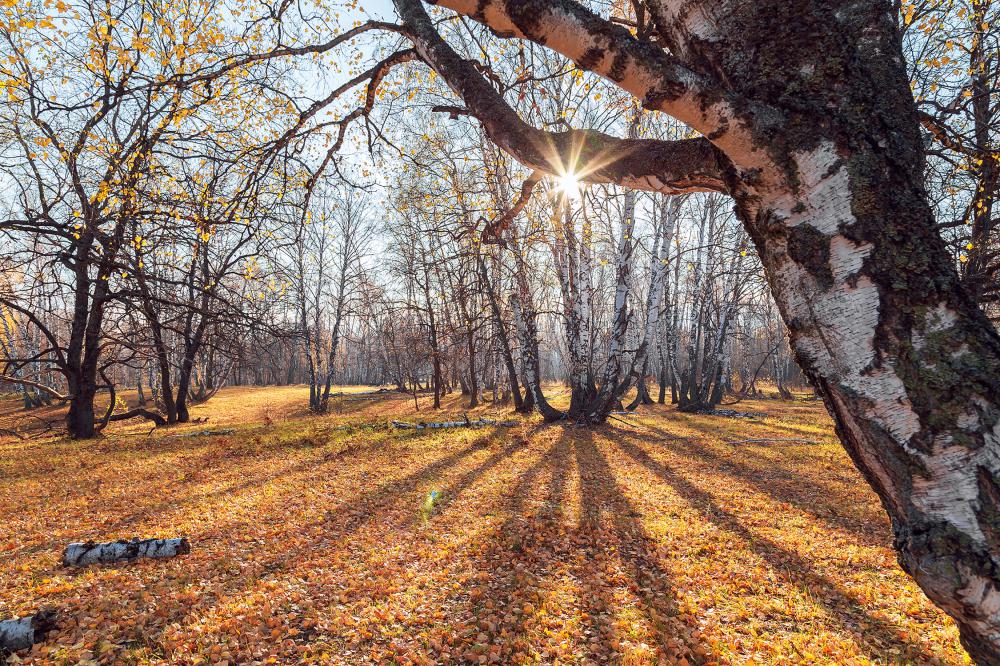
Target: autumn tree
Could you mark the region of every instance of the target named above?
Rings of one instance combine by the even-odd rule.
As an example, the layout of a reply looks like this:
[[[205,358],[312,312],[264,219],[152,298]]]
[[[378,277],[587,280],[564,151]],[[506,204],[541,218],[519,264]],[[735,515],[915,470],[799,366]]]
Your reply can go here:
[[[367,217],[370,200],[361,193],[347,189],[329,187],[314,194],[290,251],[292,255],[292,282],[298,309],[299,325],[304,348],[309,389],[309,407],[312,412],[321,414],[327,412],[345,322],[356,300],[354,291],[363,280],[363,258],[372,239],[373,225]]]
[[[3,136],[4,175],[16,187],[0,228],[13,242],[15,251],[44,256],[49,296],[66,306],[66,325],[54,329],[39,318],[24,293],[3,296],[4,306],[26,316],[43,333],[48,351],[45,361],[65,376],[69,403],[66,426],[73,437],[90,437],[113,417],[110,410],[102,417],[95,414],[94,399],[99,388],[110,384],[105,372],[115,361],[103,358],[108,348],[106,316],[132,290],[130,266],[139,265],[127,250],[142,239],[136,225],[170,207],[168,183],[181,173],[180,164],[209,149],[215,138],[226,145],[229,154],[250,154],[257,143],[242,145],[224,134],[232,127],[251,127],[255,120],[276,118],[289,110],[282,95],[256,87],[251,66],[225,69],[218,62],[233,53],[224,47],[225,42],[255,43],[252,37],[234,35],[211,0],[169,3],[152,0],[126,0],[102,3],[17,4],[4,9],[9,25],[1,35],[7,55],[0,74],[6,97],[0,104],[0,119],[11,130]]]

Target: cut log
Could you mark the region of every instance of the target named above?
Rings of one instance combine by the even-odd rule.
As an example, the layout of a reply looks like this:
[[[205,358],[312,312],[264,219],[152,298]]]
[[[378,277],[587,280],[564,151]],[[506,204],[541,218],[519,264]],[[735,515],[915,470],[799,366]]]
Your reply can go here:
[[[65,549],[62,562],[66,566],[75,566],[79,567],[97,563],[107,563],[144,558],[165,558],[190,553],[190,545],[185,537],[166,539],[144,539],[120,540],[106,543],[84,542],[71,543]]]
[[[33,615],[21,618],[0,621],[0,656],[29,648],[36,643],[44,640],[46,634],[54,628],[56,623],[57,613],[54,609],[43,609]]]

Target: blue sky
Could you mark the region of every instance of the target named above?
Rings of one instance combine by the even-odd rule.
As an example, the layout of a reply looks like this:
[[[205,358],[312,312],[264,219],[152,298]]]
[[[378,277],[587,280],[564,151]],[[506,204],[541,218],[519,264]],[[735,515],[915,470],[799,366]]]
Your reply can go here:
[[[392,4],[391,0],[362,0],[359,5],[373,18],[384,20],[394,20],[396,16]]]

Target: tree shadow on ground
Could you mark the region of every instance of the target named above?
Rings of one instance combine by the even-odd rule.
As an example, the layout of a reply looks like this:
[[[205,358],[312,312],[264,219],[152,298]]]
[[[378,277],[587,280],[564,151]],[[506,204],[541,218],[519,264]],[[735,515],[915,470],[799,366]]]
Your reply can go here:
[[[574,439],[574,447],[581,478],[582,518],[580,528],[585,550],[584,587],[592,604],[592,611],[588,613],[592,632],[601,635],[603,643],[617,639],[609,635],[607,618],[618,602],[608,594],[611,588],[602,572],[613,572],[616,567],[612,560],[617,558],[626,577],[628,589],[637,599],[643,614],[652,626],[661,654],[673,660],[685,659],[692,664],[711,661],[707,646],[699,643],[691,634],[697,629],[697,619],[679,610],[676,591],[671,586],[671,577],[657,556],[657,545],[647,532],[641,521],[641,515],[624,491],[605,457],[595,444],[593,431],[586,430]],[[609,552],[608,543],[615,546],[613,557]]]
[[[172,481],[157,494],[147,492],[136,494],[134,487],[126,486],[116,495],[101,494],[100,501],[105,508],[121,502],[133,509],[117,520],[101,523],[98,530],[84,533],[76,532],[70,537],[52,538],[5,553],[4,557],[22,557],[62,547],[69,541],[114,539],[132,536],[121,532],[152,518],[161,522],[165,515],[177,514],[189,508],[206,502],[210,505],[232,502],[244,493],[261,488],[278,479],[288,479],[301,474],[314,475],[325,466],[355,457],[363,456],[386,446],[386,439],[380,439],[368,444],[331,451],[317,448],[316,453],[275,466],[263,473],[249,473],[240,468],[241,461],[252,458],[254,454],[242,451],[236,453],[215,447],[201,454],[196,464],[196,474]],[[198,491],[209,472],[222,470],[234,472],[232,479],[219,487]],[[289,447],[270,447],[267,453],[273,454],[276,449]],[[161,501],[148,501],[158,496],[166,496]],[[45,529],[44,534],[51,536],[53,530]],[[202,537],[203,542],[212,536]]]
[[[549,565],[562,546],[556,519],[562,515],[569,467],[566,463],[568,448],[558,440],[536,461],[518,475],[517,481],[497,511],[503,511],[507,516],[487,542],[482,543],[477,554],[477,566],[469,585],[460,595],[461,609],[450,616],[450,622],[461,641],[462,658],[472,662],[485,658],[492,663],[518,663],[527,658],[532,648],[528,640],[529,627],[545,603],[547,592],[541,585],[549,573]],[[433,645],[430,650],[432,659],[441,659],[449,649],[446,645]]]
[[[522,472],[500,509],[507,516],[477,554],[477,570],[468,589],[459,596],[465,607],[449,619],[461,636],[473,639],[461,657],[474,663],[479,659],[501,664],[549,661],[559,658],[581,659],[586,663],[621,663],[626,655],[619,614],[623,595],[634,601],[644,623],[651,628],[660,658],[687,659],[690,664],[707,660],[707,648],[691,638],[695,619],[681,615],[666,571],[659,565],[655,547],[639,521],[639,514],[619,487],[605,459],[596,448],[591,431],[562,427],[562,433],[541,458]],[[580,520],[574,525],[569,505],[579,498]],[[575,645],[566,647],[566,625],[579,622],[579,627],[568,627],[575,637]],[[449,648],[437,645],[428,656],[439,661]],[[574,471],[579,479],[578,498],[571,493]]]
[[[745,484],[781,502],[786,502],[824,522],[851,535],[866,546],[887,546],[892,542],[888,524],[882,515],[866,510],[868,506],[857,494],[846,492],[816,475],[810,473],[808,465],[786,462],[780,456],[768,457],[748,446],[740,446],[732,457],[719,453],[713,446],[697,438],[678,438],[664,428],[648,427],[649,432],[654,433],[664,451],[706,467],[709,473]],[[817,465],[824,461],[815,459]]]
[[[160,599],[158,607],[160,631],[147,632],[142,641],[145,645],[158,646],[163,629],[173,623],[184,625],[193,623],[256,588],[267,577],[294,566],[310,552],[322,551],[325,544],[345,542],[366,525],[375,523],[386,524],[395,512],[397,521],[412,519],[412,497],[406,497],[424,483],[434,479],[481,451],[489,448],[501,434],[495,430],[478,434],[468,445],[433,460],[402,476],[387,481],[372,489],[354,494],[324,512],[321,518],[296,526],[295,532],[310,536],[293,544],[275,544],[263,549],[255,544],[238,544],[243,548],[240,574],[229,577],[213,594],[200,596],[196,604],[189,605],[173,600]],[[233,537],[249,529],[247,519],[214,524],[211,533],[191,545],[204,554],[215,543],[235,556]],[[525,445],[525,440],[519,438],[464,474],[460,483],[469,486],[486,470]],[[321,478],[324,473],[324,465],[311,468],[300,484],[304,491],[309,485],[308,478]],[[256,520],[267,520],[284,529],[288,515],[257,515]],[[295,467],[306,470],[309,461],[304,461]],[[259,526],[255,525],[251,533],[259,533]],[[266,485],[268,479],[259,479],[260,485]]]
[[[835,581],[817,571],[806,558],[750,530],[739,517],[723,508],[710,493],[684,478],[668,466],[653,458],[633,437],[624,436],[616,439],[615,443],[620,451],[653,474],[692,506],[708,521],[745,542],[748,549],[763,559],[778,578],[799,588],[823,607],[829,617],[857,638],[859,646],[870,651],[875,649],[877,656],[897,651],[903,663],[917,663],[944,666],[944,662],[925,651],[924,647],[901,638],[897,629],[890,623],[872,615],[846,590]]]

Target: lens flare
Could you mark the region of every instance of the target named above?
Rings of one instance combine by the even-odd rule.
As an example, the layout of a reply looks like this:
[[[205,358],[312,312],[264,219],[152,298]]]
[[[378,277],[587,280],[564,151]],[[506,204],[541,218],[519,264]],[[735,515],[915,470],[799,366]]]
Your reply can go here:
[[[565,196],[573,200],[578,200],[581,196],[581,184],[577,174],[568,172],[558,176],[558,186]]]

